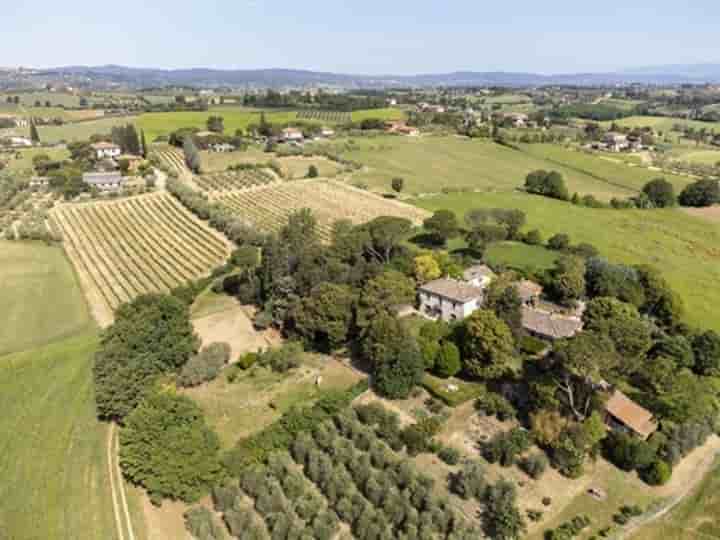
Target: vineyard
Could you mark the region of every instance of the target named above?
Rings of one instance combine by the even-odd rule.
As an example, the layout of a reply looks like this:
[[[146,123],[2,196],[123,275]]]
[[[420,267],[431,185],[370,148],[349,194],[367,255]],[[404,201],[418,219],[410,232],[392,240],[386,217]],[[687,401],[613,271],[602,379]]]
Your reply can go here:
[[[305,208],[312,210],[317,221],[319,234],[323,240],[329,241],[333,222],[345,218],[356,224],[362,224],[381,216],[394,216],[406,218],[418,224],[430,214],[423,210],[392,200],[385,199],[371,193],[331,180],[315,180],[278,183],[247,191],[236,191],[222,194],[217,200],[260,229],[268,231],[276,231],[287,223],[288,216],[295,211]]]
[[[418,472],[413,462],[404,456],[411,456],[411,450],[403,451],[404,444],[398,434],[401,430],[397,415],[388,411],[371,413],[381,421],[375,425],[370,417],[361,422],[354,409],[348,409],[317,425],[312,433],[301,432],[291,444],[290,453],[271,454],[267,464],[261,467],[248,467],[238,479],[214,490],[213,497],[216,511],[221,512],[231,536],[248,540],[262,540],[270,538],[288,538],[287,531],[295,531],[293,538],[328,540],[410,539],[414,538],[463,540],[481,537],[481,533],[460,508],[464,505],[456,498],[445,497],[447,490],[429,477]]]
[[[277,180],[276,176],[268,170],[255,167],[248,167],[229,171],[200,175],[193,177],[193,181],[202,191],[223,191],[240,190],[268,184]]]
[[[206,275],[215,267],[225,262],[231,248],[227,241],[199,221],[172,197],[163,193],[126,199],[118,202],[60,206],[53,210],[51,224],[63,237],[66,250],[77,270],[101,324],[111,322],[113,309],[143,293],[167,291]]]
[[[161,162],[163,164],[171,171],[173,171],[180,176],[188,174],[190,172],[186,165],[183,152],[173,147],[166,147],[154,151],[154,154],[157,155]]]
[[[349,123],[352,119],[352,114],[349,112],[331,111],[311,110],[302,110],[297,113],[297,119],[331,123]]]

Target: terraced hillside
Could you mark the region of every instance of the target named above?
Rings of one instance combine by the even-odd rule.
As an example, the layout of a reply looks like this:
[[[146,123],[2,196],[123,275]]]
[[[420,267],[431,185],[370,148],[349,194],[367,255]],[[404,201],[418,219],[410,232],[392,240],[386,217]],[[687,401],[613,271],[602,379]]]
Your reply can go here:
[[[225,205],[260,229],[273,232],[287,223],[288,216],[293,212],[303,208],[312,210],[318,222],[320,235],[323,239],[329,240],[333,222],[342,219],[348,219],[357,224],[365,223],[380,216],[395,216],[409,219],[417,224],[430,215],[428,212],[394,200],[388,200],[363,190],[357,189],[342,183],[330,180],[314,180],[276,183],[266,186],[228,192],[217,197],[217,201]]]
[[[167,291],[208,274],[212,269],[225,261],[232,248],[225,239],[198,220],[168,194],[152,194],[115,202],[60,206],[52,212],[52,224],[62,232],[65,247],[79,274],[87,296],[94,308],[96,318],[103,325],[111,322],[113,309],[143,293]]]

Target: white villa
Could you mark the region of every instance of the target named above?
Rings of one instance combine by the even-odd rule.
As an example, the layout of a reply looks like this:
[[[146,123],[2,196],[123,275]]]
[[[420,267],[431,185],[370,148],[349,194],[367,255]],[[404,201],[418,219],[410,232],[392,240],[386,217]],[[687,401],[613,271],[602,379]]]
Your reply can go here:
[[[122,152],[120,147],[116,144],[105,142],[100,142],[92,145],[92,147],[95,152],[96,158],[100,160],[108,158],[114,158],[120,156]]]
[[[418,292],[420,303],[420,311],[425,315],[432,318],[439,318],[445,321],[463,320],[481,307],[484,295],[484,289],[463,281],[448,278],[444,278],[429,282],[419,287]]]

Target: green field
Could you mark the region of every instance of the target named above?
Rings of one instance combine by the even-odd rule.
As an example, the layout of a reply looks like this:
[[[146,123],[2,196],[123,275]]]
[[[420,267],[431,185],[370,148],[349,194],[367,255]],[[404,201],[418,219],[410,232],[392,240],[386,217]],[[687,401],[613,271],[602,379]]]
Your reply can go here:
[[[578,173],[583,173],[611,185],[616,185],[620,188],[629,188],[637,191],[641,190],[645,183],[659,176],[663,176],[675,186],[678,191],[693,180],[686,177],[652,171],[642,167],[630,167],[621,161],[608,156],[598,156],[552,144],[531,144],[527,145],[519,145],[523,152],[539,159],[543,159],[553,166],[560,166],[571,169]]]
[[[215,115],[222,116],[224,120],[225,134],[234,134],[237,129],[245,130],[249,124],[260,122],[260,112],[248,112],[245,108],[235,107],[222,107],[203,112],[186,112],[152,113],[144,114],[136,120],[136,125],[145,131],[148,142],[153,141],[158,136],[167,135],[173,131],[185,127],[195,127],[205,130],[208,117]],[[296,120],[297,112],[267,112],[266,116],[267,122],[282,124]]]
[[[716,122],[705,122],[668,117],[638,116],[632,116],[615,121],[616,124],[625,127],[649,127],[657,131],[668,132],[672,130],[675,125],[679,125],[701,129],[705,128],[709,131],[715,131],[720,133],[720,123]],[[614,122],[600,122],[603,127],[609,127]]]
[[[632,536],[632,540],[653,540],[659,538],[666,540],[710,540],[720,538],[720,522],[718,518],[720,514],[720,464],[718,464],[712,473],[705,478],[697,491],[686,499],[668,515],[662,518],[657,522],[641,530],[636,534]]]
[[[0,358],[0,402],[3,412],[0,428],[2,447],[0,455],[0,521],[3,538],[30,540],[63,539],[88,539],[107,540],[116,538],[111,496],[107,473],[106,448],[107,427],[96,420],[91,375],[92,356],[97,346],[97,337],[92,333],[38,349]],[[62,317],[62,311],[59,307],[55,316]]]
[[[3,323],[0,327],[0,354],[33,348],[86,331],[94,326],[75,275],[62,250],[57,247],[48,247],[39,243],[0,241],[0,283],[2,287],[0,298],[0,311],[3,315]]]
[[[373,118],[373,119],[392,120],[402,120],[405,116],[402,110],[395,108],[385,108],[383,109],[376,109],[353,111],[351,116],[353,122],[360,122],[363,120]]]
[[[59,126],[39,126],[38,130],[41,142],[46,143],[70,142],[83,140],[87,140],[91,135],[98,134],[110,135],[112,127],[132,123],[137,123],[137,117],[113,117],[103,119],[66,124]]]
[[[714,166],[720,162],[720,150],[704,150],[688,149],[681,151],[672,153],[673,157],[679,160],[704,165]]]
[[[366,182],[372,189],[389,192],[391,179],[397,176],[405,178],[405,192],[410,194],[437,193],[444,188],[459,188],[492,191],[512,191],[523,185],[526,174],[537,169],[557,170],[562,173],[571,192],[594,195],[605,201],[613,197],[627,197],[636,193],[645,182],[659,174],[639,167],[632,167],[597,156],[581,153],[555,145],[522,145],[519,151],[484,140],[473,140],[456,137],[424,137],[418,138],[378,137],[366,139],[355,139],[353,149],[343,152],[343,156],[367,165],[367,169],[354,175],[352,179]],[[689,181],[682,177],[670,178],[680,186]]]
[[[717,308],[720,301],[720,226],[688,215],[678,210],[656,210],[652,211],[595,209],[580,207],[546,198],[519,193],[461,193],[417,199],[414,204],[430,210],[447,208],[456,211],[461,217],[469,209],[480,207],[517,208],[526,212],[528,219],[527,229],[538,228],[546,239],[556,233],[568,233],[574,243],[587,242],[596,246],[603,255],[614,261],[629,263],[649,263],[655,265],[684,299],[687,310],[686,318],[691,324],[720,331],[720,312]]]

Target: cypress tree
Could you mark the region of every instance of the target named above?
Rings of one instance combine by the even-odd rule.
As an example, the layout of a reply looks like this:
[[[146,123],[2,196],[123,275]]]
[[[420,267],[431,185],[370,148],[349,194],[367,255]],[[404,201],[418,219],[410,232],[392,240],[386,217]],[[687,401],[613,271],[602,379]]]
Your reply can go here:
[[[36,144],[40,142],[40,137],[36,126],[34,120],[32,120],[30,124],[30,137],[32,142]]]
[[[146,159],[148,154],[147,149],[147,145],[144,130],[141,130],[141,148],[142,156]]]

